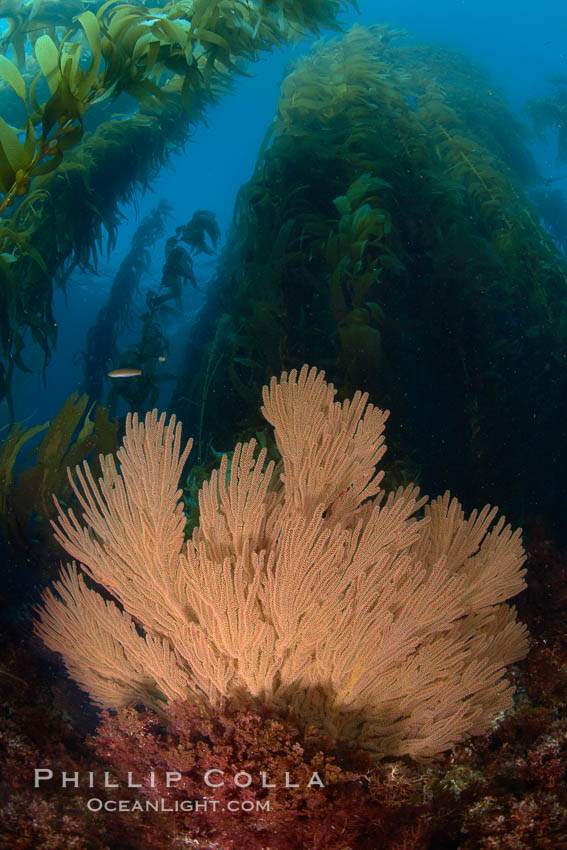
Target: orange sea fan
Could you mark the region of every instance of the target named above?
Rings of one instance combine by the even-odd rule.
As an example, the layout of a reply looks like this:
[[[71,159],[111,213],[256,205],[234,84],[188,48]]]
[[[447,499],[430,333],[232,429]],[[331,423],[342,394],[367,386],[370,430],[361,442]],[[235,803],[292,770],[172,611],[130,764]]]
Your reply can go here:
[[[48,646],[62,654],[70,674],[102,705],[114,707],[140,701],[155,707],[181,697],[209,704],[246,694],[296,712],[300,719],[380,755],[433,756],[470,735],[484,731],[495,714],[511,706],[512,693],[504,668],[527,653],[527,633],[505,601],[524,587],[520,537],[489,506],[465,519],[459,504],[447,494],[428,504],[413,485],[384,496],[376,468],[385,450],[383,432],[387,416],[360,393],[340,404],[322,372],[304,366],[265,386],[263,414],[273,426],[282,461],[275,467],[253,441],[236,447],[229,475],[226,456],[199,494],[200,524],[185,543],[179,479],[192,444],[181,450],[180,426],[153,411],[142,422],[128,415],[118,468],[110,455],[102,461],[103,477],[95,483],[86,464],[70,480],[83,509],[83,522],[60,508],[55,536],[88,576],[119,601],[121,608],[87,585],[75,564],[68,566],[45,598],[36,629]]]

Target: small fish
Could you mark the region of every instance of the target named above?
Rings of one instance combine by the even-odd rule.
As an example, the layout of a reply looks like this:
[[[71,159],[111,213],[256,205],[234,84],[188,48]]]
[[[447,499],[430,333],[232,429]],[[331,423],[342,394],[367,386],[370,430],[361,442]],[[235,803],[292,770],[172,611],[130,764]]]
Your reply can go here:
[[[143,370],[129,367],[122,367],[111,371],[108,373],[108,377],[113,378],[126,378],[140,376],[142,375],[142,371]]]
[[[162,355],[158,357],[158,361],[161,363],[167,362],[166,361],[167,358],[164,356]]]

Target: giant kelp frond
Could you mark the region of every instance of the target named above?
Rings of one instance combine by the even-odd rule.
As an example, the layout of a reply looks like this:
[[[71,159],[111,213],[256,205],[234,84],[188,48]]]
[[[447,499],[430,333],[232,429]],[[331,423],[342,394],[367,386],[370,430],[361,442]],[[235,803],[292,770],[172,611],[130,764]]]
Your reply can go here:
[[[147,185],[151,177],[166,158],[172,145],[182,146],[187,136],[187,128],[180,109],[173,108],[161,115],[153,117],[138,114],[118,121],[106,122],[83,140],[80,153],[70,150],[67,159],[59,168],[40,178],[41,184],[22,200],[11,219],[0,224],[0,337],[1,353],[7,364],[7,379],[2,392],[8,394],[15,356],[20,359],[15,364],[22,369],[21,350],[25,334],[31,332],[47,358],[55,341],[56,328],[51,312],[54,279],[61,285],[74,266],[89,268],[96,266],[106,232],[109,251],[113,247],[120,219],[117,208],[118,201],[130,201],[135,185]]]
[[[9,393],[13,359],[21,349],[19,342],[31,328],[30,316],[36,316],[36,329],[47,357],[55,339],[48,332],[52,277],[76,264],[85,268],[94,263],[106,228],[111,249],[118,222],[116,203],[128,197],[169,154],[169,149],[185,140],[189,123],[201,120],[205,108],[229,88],[231,78],[244,70],[243,62],[331,23],[333,15],[347,4],[341,0],[320,0],[306,4],[297,0],[282,5],[240,0],[182,0],[154,8],[143,5],[104,3],[95,10],[72,2],[55,4],[46,0],[17,6],[8,3],[0,10],[12,23],[1,44],[0,79],[10,121],[0,121],[0,212],[17,211],[0,222],[0,297],[4,327],[0,328],[0,342],[7,364],[2,370],[0,398]],[[115,120],[85,138],[83,122],[85,112],[101,116],[108,102],[125,93],[137,98],[144,113]],[[39,301],[31,292],[41,291]],[[29,40],[33,51],[25,52]]]
[[[189,245],[194,253],[200,253],[213,254],[220,237],[220,230],[213,212],[206,210],[198,210],[187,224],[176,229],[177,238]],[[206,238],[207,236],[212,244],[212,249],[207,243]]]
[[[149,267],[151,258],[150,250],[158,237],[162,235],[166,218],[171,212],[170,204],[162,200],[143,220],[135,231],[129,251],[122,261],[113,281],[107,300],[98,313],[95,321],[88,331],[85,351],[78,354],[84,363],[83,389],[92,401],[102,401],[103,380],[112,366],[117,354],[117,340],[131,314],[132,303],[139,286],[142,274]]]
[[[88,406],[88,396],[74,393],[66,400],[51,423],[24,428],[18,423],[13,425],[0,447],[0,529],[4,542],[16,557],[28,556],[29,563],[41,570],[49,567],[48,551],[52,554],[50,524],[55,514],[54,495],[67,504],[72,495],[65,470],[67,466],[91,457],[98,466],[97,456],[113,451],[116,446],[118,423],[109,419],[107,409],[101,406]],[[47,432],[28,454],[21,452],[25,445],[43,431]]]
[[[260,51],[295,40],[299,34],[332,24],[339,9],[347,4],[345,0],[318,0],[306,4],[298,0],[269,4],[239,0],[210,0],[194,4],[191,0],[178,0],[156,10],[139,5],[103,3],[95,14],[89,9],[73,18],[62,37],[53,39],[50,34],[57,25],[41,5],[33,11],[33,58],[29,63],[37,73],[29,89],[16,64],[2,55],[0,65],[0,76],[23,102],[27,115],[26,140],[22,145],[13,129],[3,121],[0,125],[0,189],[5,196],[0,206],[1,213],[19,196],[29,191],[29,179],[58,165],[66,150],[81,141],[83,112],[109,97],[114,98],[125,91],[149,109],[166,106],[166,91],[179,91],[188,110],[194,112],[189,96],[192,91],[199,102],[202,89],[210,91],[213,75],[239,73],[242,58],[255,58]],[[51,96],[44,102],[38,101],[38,81],[42,76]],[[14,57],[21,66],[27,65],[19,47],[14,47]],[[20,26],[18,32],[21,37],[27,31]]]

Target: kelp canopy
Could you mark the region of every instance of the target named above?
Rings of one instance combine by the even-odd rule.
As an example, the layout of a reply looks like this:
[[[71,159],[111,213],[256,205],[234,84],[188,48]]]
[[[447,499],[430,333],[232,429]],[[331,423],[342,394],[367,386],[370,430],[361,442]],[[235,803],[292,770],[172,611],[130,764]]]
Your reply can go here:
[[[523,189],[537,178],[535,166],[526,148],[524,130],[482,72],[458,54],[439,48],[399,45],[398,34],[385,27],[354,27],[340,40],[320,45],[296,64],[282,83],[278,114],[262,148],[252,180],[241,191],[235,211],[237,263],[220,297],[214,293],[188,349],[187,374],[181,377],[173,406],[198,439],[200,456],[205,456],[205,432],[215,451],[234,444],[234,426],[222,412],[232,408],[241,434],[253,433],[261,424],[249,418],[253,400],[270,375],[310,362],[324,368],[346,396],[359,387],[369,391],[376,403],[391,408],[397,478],[405,478],[415,454],[420,460],[422,482],[431,493],[446,485],[472,503],[497,502],[518,520],[537,508],[559,517],[561,488],[567,472],[564,418],[557,420],[566,394],[567,314],[565,262],[527,201]],[[207,339],[209,343],[197,352],[194,339]],[[195,360],[200,353],[202,366],[195,376]]]
[[[0,15],[9,25],[0,43],[0,97],[3,103],[0,124],[0,301],[0,398],[9,397],[13,368],[27,369],[22,355],[27,333],[44,349],[46,363],[57,338],[52,313],[53,280],[61,284],[74,264],[84,268],[94,264],[106,229],[109,252],[114,244],[118,222],[117,202],[129,199],[136,185],[145,184],[174,148],[184,144],[191,124],[201,119],[205,108],[228,89],[232,76],[243,71],[243,62],[321,28],[335,26],[335,15],[349,0],[181,0],[158,5],[81,2],[77,0],[29,0],[25,3],[4,0],[0,4]],[[109,121],[112,105],[119,96],[125,113]]]

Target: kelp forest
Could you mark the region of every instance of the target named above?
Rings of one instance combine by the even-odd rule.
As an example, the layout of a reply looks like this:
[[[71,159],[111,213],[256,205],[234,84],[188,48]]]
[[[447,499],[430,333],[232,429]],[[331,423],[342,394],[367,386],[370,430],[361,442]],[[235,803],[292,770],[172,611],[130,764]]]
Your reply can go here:
[[[0,431],[0,537],[7,575],[1,633],[9,652],[0,662],[5,730],[0,737],[6,836],[9,847],[147,848],[168,846],[276,848],[457,850],[561,847],[567,832],[564,790],[567,680],[565,512],[567,508],[567,201],[561,186],[543,177],[532,149],[537,136],[554,140],[558,162],[567,168],[567,80],[557,75],[547,98],[527,101],[523,118],[516,115],[485,71],[459,51],[424,44],[386,24],[341,26],[341,14],[357,5],[343,0],[182,0],[150,4],[71,0],[0,0],[0,201],[0,400],[6,424]],[[195,443],[180,483],[184,537],[204,544],[199,524],[211,494],[204,482],[246,475],[237,445],[254,439],[264,462],[282,468],[282,448],[261,410],[262,387],[305,364],[323,370],[341,402],[362,391],[377,408],[388,410],[384,487],[399,497],[414,484],[433,499],[450,490],[466,512],[496,504],[513,529],[523,527],[528,586],[514,603],[532,635],[532,649],[510,674],[518,690],[510,715],[497,726],[424,766],[409,756],[372,763],[325,730],[302,727],[300,714],[250,699],[201,712],[178,703],[169,714],[148,700],[100,717],[31,630],[37,607],[63,556],[61,512],[71,511],[70,528],[94,510],[66,472],[77,467],[88,481],[111,481],[108,463],[128,429],[126,414],[144,415],[164,403]],[[72,291],[74,272],[95,274],[103,258],[113,258],[126,204],[145,192],[172,156],[191,156],[191,135],[267,53],[316,37],[282,78],[276,115],[265,133],[251,178],[237,193],[231,227],[224,240],[215,213],[215,199],[180,222],[166,197],[140,220],[79,352],[82,381],[51,421],[21,420],[13,390],[31,370],[29,347],[41,350],[43,375],[59,342],[54,295]],[[43,828],[30,766],[59,765],[65,770],[142,771],[137,741],[145,741],[157,768],[194,776],[187,764],[218,768],[269,753],[274,772],[322,770],[329,781],[313,802],[303,788],[267,816],[155,820],[149,816],[96,818],[72,801],[74,816],[64,823],[55,793],[41,796]],[[170,325],[186,321],[181,367],[170,371]],[[159,239],[166,240],[159,281],[145,281]],[[195,273],[195,257],[215,257],[215,271],[206,282]],[[184,317],[181,297],[191,288],[200,299],[195,315]],[[333,494],[322,516],[330,517],[347,488]],[[51,743],[44,746],[38,731],[46,717]],[[37,705],[26,699],[28,686],[42,694]],[[19,770],[30,782],[14,782],[11,774]]]
[[[239,433],[254,434],[260,423],[249,418],[252,402],[270,375],[305,362],[319,362],[346,397],[360,387],[391,409],[389,453],[390,473],[397,484],[417,477],[426,490],[437,492],[444,481],[472,504],[494,500],[519,522],[529,513],[543,513],[560,529],[564,512],[565,425],[556,418],[566,394],[567,320],[565,256],[540,223],[539,209],[529,200],[529,187],[537,181],[536,167],[525,144],[526,131],[491,87],[484,74],[463,57],[445,50],[401,45],[398,34],[387,29],[354,27],[339,40],[316,49],[283,80],[277,117],[266,138],[252,180],[242,188],[235,207],[235,233],[228,270],[222,269],[202,313],[203,333],[187,345],[187,373],[179,378],[172,405],[199,440],[199,458],[232,443],[234,423],[221,415],[224,404],[238,412]]]

